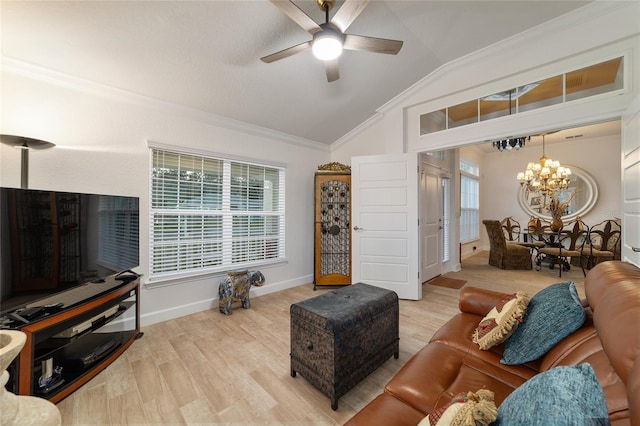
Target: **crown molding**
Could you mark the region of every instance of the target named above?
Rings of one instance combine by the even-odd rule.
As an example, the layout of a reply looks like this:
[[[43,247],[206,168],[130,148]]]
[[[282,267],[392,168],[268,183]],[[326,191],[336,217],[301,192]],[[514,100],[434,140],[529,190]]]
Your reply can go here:
[[[2,72],[5,72],[40,81],[57,86],[123,102],[146,108],[154,109],[161,112],[252,135],[324,152],[329,152],[329,146],[323,143],[298,137],[285,133],[200,110],[165,101],[73,76],[2,55],[0,59]]]
[[[466,55],[441,65],[432,72],[380,107],[377,111],[383,113],[399,107],[404,108],[412,108],[411,98],[427,87],[434,84],[443,77],[455,70],[471,67],[480,61],[484,61],[500,52],[518,52],[534,43],[552,34],[558,34],[578,25],[586,23],[630,6],[637,7],[637,1],[595,1],[580,8],[561,16],[555,18]],[[468,87],[459,89],[462,90],[470,88]],[[590,50],[595,46],[589,46]]]

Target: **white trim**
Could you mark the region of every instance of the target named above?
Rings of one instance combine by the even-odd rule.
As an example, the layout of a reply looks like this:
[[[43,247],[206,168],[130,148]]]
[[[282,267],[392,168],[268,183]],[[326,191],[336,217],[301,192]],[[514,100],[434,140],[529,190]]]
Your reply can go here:
[[[298,137],[271,129],[232,119],[212,113],[137,94],[129,91],[98,83],[59,72],[2,55],[0,59],[1,68],[5,72],[27,77],[36,80],[82,92],[91,94],[161,111],[171,115],[183,117],[205,123],[214,125],[248,134],[264,137],[297,146],[302,146],[324,152],[329,152],[329,145],[320,142]]]
[[[529,46],[532,41],[545,38],[552,34],[564,32],[569,28],[577,26],[613,13],[637,2],[631,1],[610,2],[596,1],[539,25],[453,60],[442,65],[407,89],[376,110],[379,112],[384,113],[399,107],[409,108],[425,101],[418,101],[412,104],[410,100],[412,96],[420,93],[425,87],[429,87],[437,82],[441,78],[448,75],[454,69],[464,69],[472,66],[479,61],[485,60],[489,57],[494,57],[497,52],[517,52],[512,55],[522,54],[531,55],[530,49],[522,50],[522,46]],[[478,83],[468,80],[472,84],[465,89],[470,89],[477,84],[483,86],[489,82],[478,76]],[[442,93],[442,97],[449,97],[456,92],[447,91]],[[551,63],[567,58],[563,56],[550,60]],[[505,80],[509,75],[497,76],[497,80]],[[597,45],[588,45],[592,51]],[[606,44],[607,40],[602,39],[602,44]],[[522,74],[525,70],[521,70],[516,74]]]
[[[516,115],[500,117],[498,118],[425,135],[415,138],[415,144],[411,148],[417,152],[432,151],[460,147],[480,142],[492,140],[510,134],[533,134],[554,129],[558,130],[575,126],[579,126],[618,119],[628,104],[630,98],[630,94],[602,97],[600,95],[529,111]]]
[[[140,319],[142,326],[153,324],[164,321],[181,317],[203,311],[218,308],[217,304],[218,298],[215,297],[195,302],[156,311],[143,314]],[[250,291],[250,298],[258,298],[261,296],[278,292],[310,283],[313,279],[313,275],[306,275],[294,279],[272,284],[267,284],[261,287],[252,287]]]
[[[236,161],[258,166],[267,166],[286,169],[288,164],[269,161],[257,160],[254,158],[232,155],[201,149],[189,147],[174,145],[147,140],[147,145],[149,149],[156,149],[173,152],[181,154],[188,154],[201,156],[213,159]]]
[[[146,290],[152,290],[160,288],[191,283],[196,279],[213,279],[225,276],[227,271],[231,270],[228,266],[217,271],[195,272],[180,274],[173,273],[171,276],[150,278],[141,284]],[[288,260],[286,258],[271,262],[259,262],[242,268],[242,270],[264,270],[288,264]]]

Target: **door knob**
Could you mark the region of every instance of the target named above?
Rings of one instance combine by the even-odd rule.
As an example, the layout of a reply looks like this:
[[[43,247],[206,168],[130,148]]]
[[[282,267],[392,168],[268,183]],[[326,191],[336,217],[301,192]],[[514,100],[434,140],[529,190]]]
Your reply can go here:
[[[352,228],[356,231],[360,230],[364,230],[364,229],[357,226],[355,226]]]

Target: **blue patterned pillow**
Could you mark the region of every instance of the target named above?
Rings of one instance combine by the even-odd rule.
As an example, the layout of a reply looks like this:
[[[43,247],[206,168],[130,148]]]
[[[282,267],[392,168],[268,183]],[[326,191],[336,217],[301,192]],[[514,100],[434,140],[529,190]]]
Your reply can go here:
[[[575,366],[556,367],[535,376],[513,391],[502,403],[498,409],[498,415],[496,421],[491,425],[498,426],[525,426],[610,425],[605,397],[601,386],[596,377],[593,369],[590,364],[585,363]]]
[[[522,364],[540,358],[563,339],[581,327],[585,321],[586,315],[573,282],[552,284],[540,291],[531,298],[523,319],[523,323],[519,325],[515,332],[506,341],[501,363],[509,365]]]

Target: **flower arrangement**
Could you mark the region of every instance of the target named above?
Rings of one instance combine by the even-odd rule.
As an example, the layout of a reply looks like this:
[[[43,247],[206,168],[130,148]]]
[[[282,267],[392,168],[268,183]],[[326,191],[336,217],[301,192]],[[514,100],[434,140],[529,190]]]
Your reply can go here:
[[[555,230],[562,228],[562,216],[565,214],[570,203],[577,193],[577,191],[573,191],[569,197],[562,201],[556,197],[553,193],[549,195],[548,200],[546,196],[545,199],[546,203],[542,206],[549,212],[552,217],[552,229]]]

